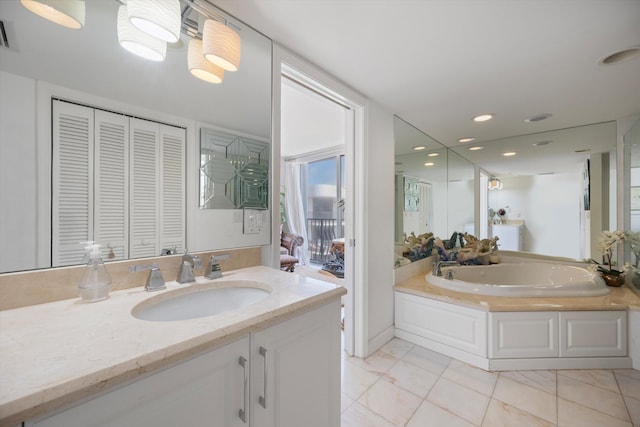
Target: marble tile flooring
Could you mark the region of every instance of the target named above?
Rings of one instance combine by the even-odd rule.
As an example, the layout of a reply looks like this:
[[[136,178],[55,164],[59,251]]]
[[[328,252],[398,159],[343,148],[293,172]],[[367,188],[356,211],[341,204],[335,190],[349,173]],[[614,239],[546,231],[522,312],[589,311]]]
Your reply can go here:
[[[640,371],[631,369],[623,370],[571,370],[488,372],[399,339],[393,339],[377,352],[365,360],[344,355],[342,363],[342,427],[379,427],[406,426],[410,427],[489,426],[521,427],[525,426],[594,427],[640,426]]]

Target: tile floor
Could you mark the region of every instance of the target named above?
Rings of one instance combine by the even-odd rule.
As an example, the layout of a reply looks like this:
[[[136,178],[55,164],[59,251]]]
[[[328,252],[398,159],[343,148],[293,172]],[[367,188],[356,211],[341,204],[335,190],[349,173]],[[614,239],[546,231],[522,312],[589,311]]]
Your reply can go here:
[[[377,427],[406,426],[410,427],[489,426],[521,427],[525,426],[594,427],[640,426],[640,370],[581,370],[488,372],[399,339],[393,339],[377,352],[365,360],[344,355],[342,363],[342,427]]]

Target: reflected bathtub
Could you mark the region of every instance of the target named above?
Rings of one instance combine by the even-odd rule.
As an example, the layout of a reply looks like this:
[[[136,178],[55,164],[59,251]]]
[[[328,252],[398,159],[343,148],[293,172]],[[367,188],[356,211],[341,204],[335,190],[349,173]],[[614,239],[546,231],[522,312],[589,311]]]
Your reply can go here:
[[[432,285],[455,291],[481,295],[523,297],[578,297],[607,295],[611,292],[598,273],[579,267],[559,264],[541,263],[505,263],[486,266],[453,266],[442,267],[442,276],[434,276],[431,272],[425,276],[425,280]]]

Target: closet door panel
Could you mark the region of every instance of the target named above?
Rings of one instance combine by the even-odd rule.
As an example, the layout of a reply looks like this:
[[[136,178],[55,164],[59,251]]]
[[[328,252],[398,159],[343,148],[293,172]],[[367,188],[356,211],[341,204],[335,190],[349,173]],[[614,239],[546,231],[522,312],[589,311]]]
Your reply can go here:
[[[52,186],[52,266],[60,266],[78,264],[82,261],[84,250],[80,242],[93,239],[93,198],[94,114],[93,109],[53,99],[52,112],[52,141],[53,145]]]
[[[95,111],[95,148],[96,152],[95,171],[95,198],[94,202],[95,234],[94,240],[103,245],[102,251],[104,260],[117,260],[128,259],[129,255],[128,239],[129,227],[128,207],[129,203],[129,158],[128,154],[129,144],[129,117],[100,110]]]
[[[184,129],[165,125],[161,125],[160,129],[161,135],[161,167],[159,180],[161,184],[160,211],[160,248],[175,249],[180,253],[184,251],[185,225],[185,153],[186,135]]]
[[[159,124],[139,119],[132,118],[130,122],[130,189],[131,193],[130,220],[130,258],[152,257],[160,255],[159,238],[159,160],[160,130]]]

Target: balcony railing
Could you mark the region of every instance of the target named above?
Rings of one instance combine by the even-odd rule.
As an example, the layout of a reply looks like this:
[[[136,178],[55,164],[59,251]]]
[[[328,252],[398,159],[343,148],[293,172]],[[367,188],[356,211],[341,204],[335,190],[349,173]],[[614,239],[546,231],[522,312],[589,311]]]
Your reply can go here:
[[[325,219],[307,218],[307,230],[309,258],[312,262],[323,263],[333,260],[333,256],[329,251],[331,247],[332,240],[338,237],[337,232],[338,220],[334,218],[330,219]]]

